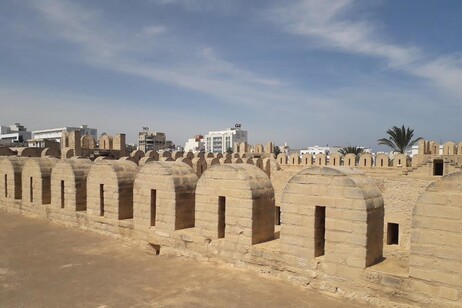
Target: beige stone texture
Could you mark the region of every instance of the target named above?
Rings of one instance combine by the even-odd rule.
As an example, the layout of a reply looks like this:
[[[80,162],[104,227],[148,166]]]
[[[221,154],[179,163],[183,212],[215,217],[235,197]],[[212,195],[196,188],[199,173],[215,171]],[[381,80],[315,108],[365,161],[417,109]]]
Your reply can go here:
[[[373,164],[372,154],[368,153],[362,153],[359,158],[358,168],[359,167],[366,168],[370,168],[374,165]]]
[[[175,161],[180,162],[181,162],[186,164],[192,168],[193,166],[191,158],[185,157],[181,157],[179,158]]]
[[[148,230],[155,227],[156,232],[170,233],[177,230],[194,227],[195,207],[195,191],[198,177],[186,163],[176,162],[149,162],[142,167],[136,177],[134,184],[134,225],[135,229],[143,231],[145,236],[148,236]]]
[[[352,153],[349,153],[345,155],[344,160],[344,164],[342,165],[350,167],[355,167],[356,165],[357,157],[356,155]]]
[[[22,198],[22,170],[25,163],[27,159],[22,157],[10,156],[8,157],[0,157],[0,188],[2,192],[0,194],[0,200],[4,202],[18,200]]]
[[[151,158],[155,161],[158,161],[159,159],[159,153],[155,151],[151,150],[145,153],[145,156]]]
[[[6,147],[2,147],[4,146],[0,147],[0,156],[8,156],[15,155],[15,152],[10,149],[11,148]]]
[[[300,155],[297,153],[293,153],[289,156],[289,160],[288,164],[293,165],[300,165],[301,161]]]
[[[286,154],[285,153],[281,153],[277,155],[277,163],[280,165],[284,165],[288,163],[288,159]]]
[[[74,154],[74,152],[75,154],[74,149],[68,148],[63,148],[61,151],[61,158],[65,159],[67,158],[71,158],[75,156]]]
[[[141,150],[134,150],[130,153],[130,157],[135,159],[135,162],[138,163],[139,163],[139,162],[142,158],[146,157],[145,153]]]
[[[439,155],[440,154],[439,151],[439,143],[438,143],[434,141],[430,141],[429,144],[429,154],[435,155]]]
[[[87,214],[94,216],[103,216],[104,218],[116,220],[133,218],[133,183],[138,170],[137,164],[127,161],[101,160],[93,163],[88,174],[87,183]]]
[[[376,158],[375,167],[380,168],[385,168],[389,167],[390,163],[390,160],[388,154],[380,153],[382,154],[377,154]]]
[[[139,162],[137,158],[133,157],[124,156],[126,157],[122,157],[117,160],[122,161],[127,161],[132,162],[138,165]]]
[[[190,178],[197,180],[196,170],[180,161],[153,162],[150,154],[143,158],[142,169],[129,161],[116,161],[101,157],[92,162],[87,177],[87,212],[72,201],[73,196],[82,198],[84,192],[78,193],[71,180],[80,178],[70,162],[45,158],[0,157],[0,208],[15,212],[22,212],[143,245],[151,244],[157,252],[215,259],[273,274],[339,296],[363,299],[373,305],[385,307],[462,307],[461,264],[462,239],[461,176],[462,155],[430,154],[430,142],[419,144],[419,151],[426,151],[412,158],[412,167],[381,164],[378,155],[375,166],[356,170],[346,167],[307,167],[303,160],[300,165],[279,164],[273,155],[261,155],[264,172],[259,169],[255,153],[246,153],[245,161],[252,157],[253,165],[238,163],[243,160],[239,154],[231,161],[231,154],[205,171],[194,189]],[[31,206],[29,199],[30,188],[23,182],[33,176],[33,199],[44,199],[35,194],[44,187],[37,181],[51,169],[51,205],[38,200]],[[128,189],[151,163],[169,166],[145,173],[146,180],[140,180],[140,191]],[[133,219],[119,219],[119,206],[125,214],[133,202]],[[324,255],[320,254],[321,232],[324,228]],[[194,225],[182,228],[176,220],[190,222]],[[151,204],[156,208],[153,227],[151,220]],[[177,187],[182,187],[191,193],[173,193]],[[386,259],[376,264],[381,248]],[[100,216],[101,197],[106,211]],[[190,196],[196,192],[193,211]],[[178,203],[187,210],[174,211]],[[440,167],[444,176],[433,174]],[[181,172],[170,164],[181,164]],[[60,206],[64,191],[64,210]],[[278,221],[279,209],[282,213],[280,226]],[[186,207],[180,200],[189,200]]]
[[[62,209],[69,212],[80,211],[86,210],[87,194],[87,175],[93,163],[88,159],[61,159],[55,165],[51,173],[51,205],[56,209]]]
[[[26,157],[41,157],[42,148],[32,148],[26,147],[24,148],[17,148],[16,150],[17,152],[17,156]]]
[[[220,164],[220,160],[218,158],[212,157],[210,157],[205,159],[207,165],[207,169],[208,168],[216,164]]]
[[[202,174],[207,168],[207,161],[203,158],[197,157],[191,160],[193,170],[199,178],[200,178]]]
[[[339,153],[332,153],[331,155],[330,153],[329,161],[328,165],[336,167],[336,166],[340,166],[343,158],[343,155]]]
[[[459,301],[459,294],[462,289],[462,251],[461,247],[462,239],[462,172],[457,172],[443,177],[429,185],[426,190],[419,198],[413,212],[410,260],[410,276],[426,283],[438,283],[440,287],[439,297],[455,301]]]
[[[446,142],[443,146],[443,155],[456,155],[457,153],[457,145],[453,142]]]
[[[244,163],[243,159],[242,159],[238,157],[239,158],[235,158],[231,159],[231,163],[234,164],[240,164]]]
[[[162,158],[172,158],[172,152],[171,152],[167,150],[163,151],[162,150],[159,154],[159,157]]]
[[[315,155],[314,160],[314,165],[319,166],[326,166],[327,164],[327,157],[326,155],[322,153],[319,153]]]
[[[171,156],[172,156],[173,159],[176,160],[179,158],[183,157],[184,156],[184,152],[182,151],[173,151]]]
[[[184,154],[184,158],[187,158],[192,160],[195,156],[196,155],[192,152],[187,152]]]
[[[262,144],[258,144],[256,145],[255,145],[254,149],[254,153],[262,153],[266,152],[264,150],[264,146]]]
[[[141,158],[138,163],[138,164],[140,167],[147,163],[148,162],[152,161],[156,161],[156,160],[150,157],[144,156],[146,157]]]
[[[282,197],[281,212],[281,240],[282,250],[288,263],[295,267],[299,267],[310,263],[315,257],[324,256],[325,262],[335,267],[344,267],[362,269],[378,262],[382,259],[383,242],[383,218],[384,212],[383,201],[380,191],[373,181],[357,170],[343,167],[312,167],[301,171],[291,178],[284,190]]]
[[[23,205],[32,206],[39,206],[51,203],[51,175],[52,169],[58,160],[53,158],[31,158],[26,161],[22,170],[22,201]]]
[[[61,154],[59,150],[51,148],[46,148],[42,150],[41,153],[40,157],[47,157],[60,158],[61,156]]]
[[[192,154],[195,156],[192,158],[205,158],[205,156],[203,152],[197,152]]]
[[[313,164],[313,156],[310,154],[303,154],[302,156],[301,163],[302,165],[307,166],[312,166]]]
[[[126,149],[126,138],[125,134],[117,134],[113,139],[113,145],[112,149],[118,151],[119,151],[119,157],[122,157],[127,156]]]
[[[264,172],[253,165],[243,164],[225,164],[223,165],[215,165],[206,171],[198,181],[196,192],[196,231],[202,236],[212,241],[223,238],[231,250],[239,250],[239,246],[247,247],[254,244],[264,242],[274,238],[274,192],[271,182]]]
[[[98,143],[99,145],[99,149],[102,149],[109,150],[113,149],[113,137],[106,134],[103,134],[100,138]]]
[[[252,164],[253,164],[259,168],[259,169],[264,170],[263,164],[263,160],[261,158],[257,158],[255,157],[253,158],[252,159]]]
[[[396,154],[393,159],[393,166],[396,167],[407,167],[408,163],[408,158],[406,154]]]
[[[264,152],[267,153],[272,153],[270,154],[274,153],[274,144],[272,142],[268,142],[265,147]]]
[[[81,142],[81,148],[84,149],[95,149],[96,147],[96,143],[95,139],[91,136],[87,134],[85,134],[85,135],[81,137],[80,144]]]

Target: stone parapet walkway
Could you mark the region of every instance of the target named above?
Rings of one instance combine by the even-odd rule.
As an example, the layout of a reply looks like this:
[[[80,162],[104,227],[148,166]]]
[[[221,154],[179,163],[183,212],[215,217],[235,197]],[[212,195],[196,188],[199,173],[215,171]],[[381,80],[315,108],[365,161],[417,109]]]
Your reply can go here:
[[[228,265],[220,265],[170,257],[155,256],[140,249],[126,246],[122,242],[100,235],[75,229],[68,228],[37,218],[30,218],[0,210],[0,306],[5,307],[255,307],[359,307],[359,305],[340,299],[329,297],[275,278],[262,276],[252,271],[232,267]]]

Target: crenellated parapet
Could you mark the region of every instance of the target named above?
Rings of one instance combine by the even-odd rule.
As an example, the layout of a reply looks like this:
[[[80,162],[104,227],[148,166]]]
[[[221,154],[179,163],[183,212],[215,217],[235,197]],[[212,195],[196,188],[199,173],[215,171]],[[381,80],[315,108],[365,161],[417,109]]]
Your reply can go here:
[[[336,295],[367,299],[382,306],[425,305],[444,307],[461,307],[462,285],[461,267],[462,235],[462,170],[436,177],[428,176],[412,177],[407,173],[393,172],[405,167],[392,166],[385,156],[375,158],[381,161],[377,170],[390,169],[389,173],[370,171],[371,156],[361,156],[353,166],[326,166],[322,156],[319,164],[313,159],[314,166],[303,165],[302,159],[296,167],[278,165],[274,157],[219,157],[207,155],[193,157],[165,152],[158,156],[150,154],[143,156],[139,153],[118,160],[101,157],[94,161],[84,158],[59,159],[47,157],[26,157],[9,156],[0,158],[0,209],[26,213],[126,240],[133,244],[153,247],[157,253],[184,255],[215,259],[272,273]],[[394,219],[409,219],[410,244],[407,248],[408,258],[397,259],[393,254],[386,254],[390,246],[400,246],[403,231]],[[284,179],[279,202],[275,183],[280,178]],[[407,163],[407,157],[395,156],[393,162],[398,165]],[[402,209],[390,204],[398,199],[407,205]]]

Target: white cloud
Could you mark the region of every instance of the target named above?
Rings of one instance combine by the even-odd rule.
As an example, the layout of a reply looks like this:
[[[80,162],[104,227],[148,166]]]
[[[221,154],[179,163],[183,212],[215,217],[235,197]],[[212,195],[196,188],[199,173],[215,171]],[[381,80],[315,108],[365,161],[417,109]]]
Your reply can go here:
[[[270,77],[261,76],[218,57],[214,49],[206,46],[191,46],[181,42],[181,37],[174,41],[175,32],[171,34],[166,44],[162,35],[167,29],[161,25],[150,26],[137,30],[131,29],[125,32],[121,31],[111,31],[112,25],[105,20],[104,12],[87,9],[79,5],[64,1],[48,0],[33,3],[33,5],[49,25],[48,30],[50,35],[66,41],[76,45],[83,51],[82,58],[89,64],[116,71],[149,78],[154,81],[161,82],[215,96],[225,101],[229,104],[240,105],[257,109],[274,104],[293,104],[303,101],[308,104],[315,101],[307,98],[307,94],[295,90],[280,80]],[[168,61],[157,60],[152,56],[163,50],[169,57]],[[133,52],[151,56],[153,60],[149,62],[139,60]],[[148,41],[139,35],[153,35],[153,39]]]
[[[266,15],[267,19],[281,26],[287,32],[317,40],[320,48],[331,49],[343,52],[378,58],[384,60],[389,68],[406,73],[410,75],[425,78],[444,90],[449,91],[462,99],[462,68],[460,58],[449,55],[443,55],[434,59],[417,46],[403,46],[389,42],[384,38],[377,25],[373,20],[360,19],[352,15],[362,3],[352,0],[301,0],[291,5],[286,3],[282,6],[278,6],[267,11]]]

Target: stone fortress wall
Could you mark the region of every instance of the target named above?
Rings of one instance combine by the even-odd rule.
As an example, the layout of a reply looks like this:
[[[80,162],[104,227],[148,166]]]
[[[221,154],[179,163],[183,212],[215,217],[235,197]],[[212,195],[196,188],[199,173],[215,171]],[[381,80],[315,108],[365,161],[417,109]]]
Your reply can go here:
[[[319,290],[384,306],[429,306],[462,307],[462,175],[460,164],[462,160],[462,147],[452,143],[444,144],[444,154],[437,153],[435,143],[423,141],[419,145],[419,154],[410,160],[397,154],[390,163],[388,157],[365,154],[360,157],[333,155],[302,156],[274,157],[260,153],[238,153],[225,155],[135,151],[117,160],[100,157],[93,161],[78,156],[56,159],[56,154],[43,150],[38,157],[0,156],[0,208],[40,216],[58,222],[124,239],[131,242],[152,247],[159,253],[172,253],[200,258],[212,258],[274,274]],[[67,157],[69,151],[63,151],[62,156]]]

